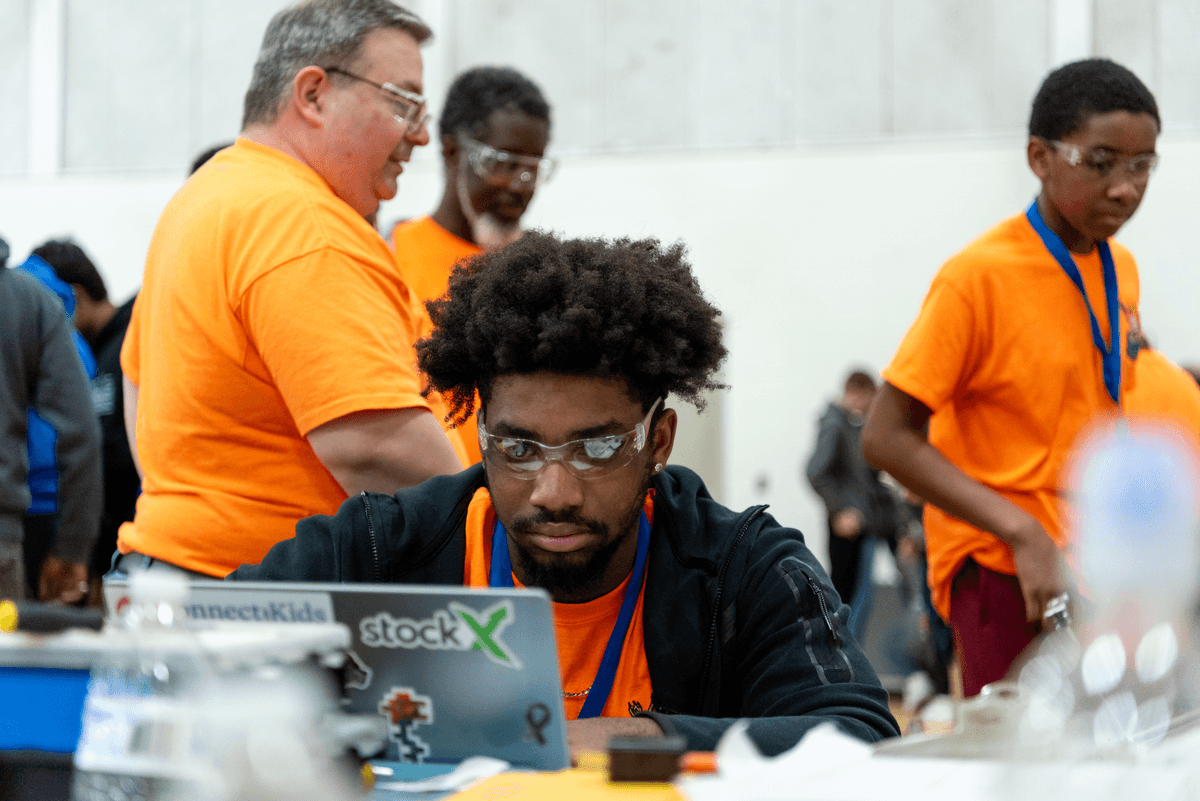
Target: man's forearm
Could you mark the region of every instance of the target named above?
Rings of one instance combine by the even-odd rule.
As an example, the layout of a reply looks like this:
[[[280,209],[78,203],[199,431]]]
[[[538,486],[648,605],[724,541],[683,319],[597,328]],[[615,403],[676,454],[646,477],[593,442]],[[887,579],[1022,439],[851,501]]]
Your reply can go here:
[[[434,476],[459,472],[463,467],[445,434],[431,413],[423,408],[355,413],[323,425],[308,434],[308,440],[320,460],[351,497],[363,491],[391,494],[399,488],[416,485]]]
[[[995,492],[967,475],[918,433],[910,430],[893,430],[886,435],[885,442],[871,452],[871,464],[887,472],[903,485],[937,507],[977,528],[995,535],[1011,547],[1029,527],[1030,523],[1038,525],[1032,516]]]
[[[929,416],[929,409],[886,382],[872,407],[862,434],[863,454],[874,467],[886,471],[906,487],[945,512],[997,537],[1010,548],[1025,598],[1027,619],[1037,620],[1051,598],[1063,591],[1067,582],[1064,563],[1056,545],[1038,520],[1031,514],[966,474],[928,442],[923,430]]]

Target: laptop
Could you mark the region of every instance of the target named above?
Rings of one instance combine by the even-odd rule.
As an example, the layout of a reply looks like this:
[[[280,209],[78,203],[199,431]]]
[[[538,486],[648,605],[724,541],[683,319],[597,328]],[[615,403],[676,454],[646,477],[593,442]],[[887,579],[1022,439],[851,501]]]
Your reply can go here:
[[[383,715],[388,720],[389,742],[382,759],[404,763],[455,763],[475,755],[492,756],[521,767],[552,771],[570,766],[551,601],[545,590],[501,588],[473,589],[446,586],[202,581],[193,581],[184,610],[193,621],[341,622],[351,630],[351,647],[347,669],[345,712]],[[104,594],[110,615],[129,603],[127,580],[105,581]]]

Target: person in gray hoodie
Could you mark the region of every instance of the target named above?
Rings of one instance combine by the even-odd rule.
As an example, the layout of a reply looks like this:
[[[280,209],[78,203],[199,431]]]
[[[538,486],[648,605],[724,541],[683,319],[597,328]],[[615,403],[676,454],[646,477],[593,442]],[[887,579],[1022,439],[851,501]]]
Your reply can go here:
[[[25,596],[22,539],[22,518],[29,505],[27,433],[30,408],[57,431],[55,454],[60,484],[60,528],[43,565],[37,586],[40,599],[72,603],[82,600],[87,590],[87,558],[98,531],[101,502],[100,432],[91,404],[88,380],[70,334],[72,330],[61,301],[30,275],[6,266],[10,248],[0,239],[0,469],[0,597],[19,600]]]

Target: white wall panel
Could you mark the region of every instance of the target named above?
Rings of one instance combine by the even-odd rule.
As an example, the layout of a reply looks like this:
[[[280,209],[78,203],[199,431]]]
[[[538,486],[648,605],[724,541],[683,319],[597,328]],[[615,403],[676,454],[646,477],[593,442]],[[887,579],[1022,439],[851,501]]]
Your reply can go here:
[[[29,149],[30,108],[29,67],[30,0],[0,0],[0,54],[4,55],[0,63],[0,108],[4,109],[4,124],[0,126],[0,175],[24,174],[28,169]]]
[[[685,35],[694,4],[685,0],[660,0],[651,3],[640,0],[607,0],[605,7],[603,57],[604,94],[600,120],[602,134],[599,144],[605,150],[663,149],[695,141],[696,133],[688,105],[687,89],[694,58]]]
[[[1036,90],[1051,68],[1050,17],[1046,0],[991,0],[993,17],[992,33],[993,45],[993,96],[994,102],[989,128],[997,132],[1023,132],[1027,130],[1030,109]]]
[[[191,100],[191,3],[144,0],[68,0],[66,8],[66,39],[64,159],[66,171],[180,169],[190,158]]]
[[[1193,0],[1162,0],[1159,20],[1160,62],[1160,83],[1156,94],[1165,130],[1200,129],[1200,46],[1200,4]]]
[[[753,146],[776,146],[782,143],[785,126],[791,127],[790,113],[794,106],[795,76],[784,67],[795,44],[791,25],[793,17],[784,8],[794,0],[745,0],[733,6],[726,0],[691,0],[687,24],[691,32],[686,97],[692,135],[685,143],[702,147]]]
[[[254,62],[269,20],[282,6],[281,0],[198,0],[195,24],[196,36],[192,75],[194,116],[188,139],[188,153],[193,156],[215,144],[233,139],[240,131],[243,99],[249,85]],[[238,25],[229,24],[231,19],[238,19]]]
[[[566,3],[555,0],[459,0],[454,7],[452,37],[454,74],[477,65],[513,66],[538,83],[552,107],[552,150],[556,152],[584,152],[598,148],[603,140],[604,95],[602,54],[604,9],[602,0],[575,0]],[[612,114],[628,115],[631,108],[618,98]],[[440,110],[445,91],[444,87],[434,99]]]
[[[1132,3],[1127,0],[1094,0],[1093,10],[1095,31],[1095,56],[1110,58],[1132,70],[1154,93],[1159,90],[1158,50],[1158,1],[1154,0]]]
[[[939,133],[987,132],[991,121],[994,93],[992,16],[990,3],[949,3],[938,0],[906,0],[895,3],[892,17],[894,50],[893,67],[893,105],[894,133],[901,135],[921,135]]]
[[[890,29],[884,30],[885,10],[890,10],[891,0],[806,0],[796,4],[795,42],[796,137],[800,140],[847,136],[858,138],[881,136],[890,127],[890,81],[886,81],[885,68],[890,66]]]

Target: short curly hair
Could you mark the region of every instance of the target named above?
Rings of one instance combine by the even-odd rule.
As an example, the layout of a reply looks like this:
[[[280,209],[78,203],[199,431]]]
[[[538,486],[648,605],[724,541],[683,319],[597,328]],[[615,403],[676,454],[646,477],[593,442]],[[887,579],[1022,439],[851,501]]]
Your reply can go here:
[[[540,89],[532,80],[516,70],[508,67],[482,66],[467,70],[456,77],[449,89],[439,120],[440,135],[465,135],[476,138],[486,135],[488,120],[494,112],[507,108],[514,108],[535,119],[545,121],[548,129],[551,121],[551,109]]]
[[[454,268],[445,297],[426,304],[435,330],[416,344],[419,367],[450,405],[449,418],[460,424],[474,411],[476,392],[485,407],[497,377],[541,372],[625,379],[631,395],[647,412],[656,399],[671,393],[703,410],[703,392],[725,387],[713,378],[725,356],[719,310],[706,300],[687,262],[682,242],[664,248],[656,239],[561,239],[548,232],[529,231],[514,243],[500,250],[482,253]]]
[[[1029,125],[1029,134],[1045,139],[1058,140],[1080,129],[1090,116],[1117,111],[1150,114],[1161,132],[1162,125],[1157,104],[1153,95],[1141,80],[1130,70],[1108,59],[1096,58],[1073,62],[1056,69],[1047,76],[1033,101]]]

